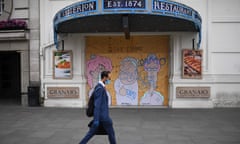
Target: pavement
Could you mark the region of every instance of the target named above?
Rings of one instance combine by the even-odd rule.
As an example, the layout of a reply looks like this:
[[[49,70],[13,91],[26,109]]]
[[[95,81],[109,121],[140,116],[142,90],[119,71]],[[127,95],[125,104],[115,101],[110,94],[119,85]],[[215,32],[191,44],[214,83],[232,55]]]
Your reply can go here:
[[[236,108],[226,109],[171,109],[167,108],[159,109],[141,109],[113,108],[110,111],[114,124],[117,142],[119,144],[240,144],[240,109]],[[75,108],[57,108],[35,107],[9,106],[0,106],[0,144],[78,144],[80,140],[84,137],[88,129],[87,124],[91,119],[85,116],[85,109]],[[108,140],[107,136],[98,136],[93,137],[88,144],[108,144]]]

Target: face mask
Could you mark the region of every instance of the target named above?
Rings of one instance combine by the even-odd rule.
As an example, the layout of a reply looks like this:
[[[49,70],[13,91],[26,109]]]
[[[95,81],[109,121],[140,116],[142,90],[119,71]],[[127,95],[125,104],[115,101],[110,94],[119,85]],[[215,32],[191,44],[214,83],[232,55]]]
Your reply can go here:
[[[111,81],[109,79],[105,81],[106,86],[107,85],[110,84]]]

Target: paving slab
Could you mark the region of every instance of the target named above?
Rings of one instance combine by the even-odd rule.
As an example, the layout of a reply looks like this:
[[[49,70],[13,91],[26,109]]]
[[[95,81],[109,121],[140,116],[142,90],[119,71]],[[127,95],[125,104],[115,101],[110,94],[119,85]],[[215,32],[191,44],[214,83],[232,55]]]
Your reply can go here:
[[[240,144],[240,108],[198,109],[175,109],[165,108],[161,109],[123,108],[112,108],[110,111],[114,124],[117,142],[119,144]],[[57,108],[35,107],[29,107],[0,105],[0,144],[77,144],[85,135],[88,130],[87,124],[92,119],[85,116],[85,109],[77,108]],[[94,136],[89,142],[89,144],[108,144],[108,136]]]

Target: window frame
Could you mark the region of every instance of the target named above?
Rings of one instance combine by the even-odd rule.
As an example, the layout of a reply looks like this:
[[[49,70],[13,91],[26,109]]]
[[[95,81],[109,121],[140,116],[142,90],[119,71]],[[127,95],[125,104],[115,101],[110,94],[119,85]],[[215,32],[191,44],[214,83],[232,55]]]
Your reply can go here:
[[[0,0],[0,17],[3,13],[4,9],[4,0]]]

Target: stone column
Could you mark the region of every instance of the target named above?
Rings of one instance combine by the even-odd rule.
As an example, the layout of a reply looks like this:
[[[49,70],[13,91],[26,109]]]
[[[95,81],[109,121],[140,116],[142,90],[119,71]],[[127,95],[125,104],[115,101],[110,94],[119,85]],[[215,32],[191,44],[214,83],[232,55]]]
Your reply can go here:
[[[30,71],[30,85],[35,84],[35,83],[39,84],[40,80],[40,59],[39,55],[40,49],[40,15],[39,0],[29,0],[29,30],[30,28],[29,35],[29,53],[30,59],[29,57]]]

